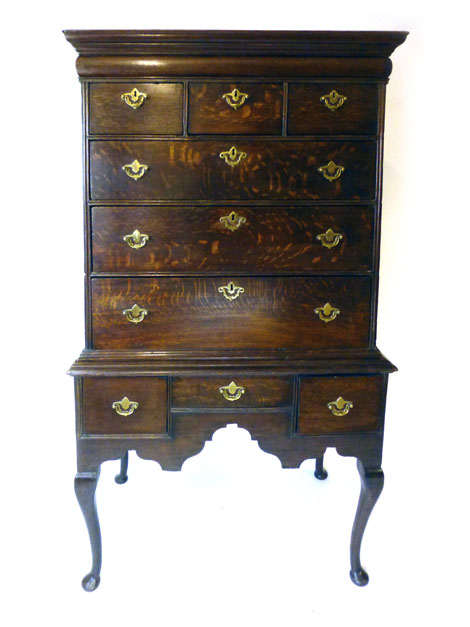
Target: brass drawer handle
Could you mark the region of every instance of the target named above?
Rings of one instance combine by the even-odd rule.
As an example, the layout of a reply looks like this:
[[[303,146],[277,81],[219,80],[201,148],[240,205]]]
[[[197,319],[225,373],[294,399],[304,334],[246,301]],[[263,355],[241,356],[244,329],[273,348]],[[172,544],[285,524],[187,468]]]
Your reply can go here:
[[[339,309],[332,307],[328,301],[323,307],[319,307],[314,310],[314,313],[318,315],[320,319],[326,323],[333,321],[337,316],[341,313]]]
[[[242,386],[238,386],[233,380],[229,385],[220,387],[219,391],[227,401],[233,402],[241,398],[241,396],[245,393],[246,389]]]
[[[236,88],[232,92],[223,94],[222,98],[228,105],[234,109],[237,109],[241,107],[249,96],[248,94],[241,92]]]
[[[122,416],[128,416],[134,413],[139,407],[139,403],[135,401],[130,401],[128,397],[126,396],[119,401],[113,402],[112,407],[116,412],[118,414]]]
[[[232,301],[236,299],[241,294],[245,291],[243,287],[238,286],[231,280],[227,285],[219,287],[218,290],[219,293],[223,293],[224,296],[227,300]]]
[[[320,101],[325,104],[326,107],[332,111],[339,109],[344,103],[347,99],[347,97],[338,93],[334,88],[330,93],[321,97]]]
[[[331,182],[339,178],[346,169],[342,166],[335,164],[334,161],[330,161],[327,165],[319,167],[318,170],[323,176],[327,181]]]
[[[240,151],[233,146],[228,150],[220,153],[220,158],[225,160],[228,165],[233,168],[239,164],[247,157],[247,153]]]
[[[338,245],[341,240],[343,239],[343,235],[340,233],[336,233],[329,227],[327,231],[316,236],[316,239],[320,241],[323,247],[330,249]]]
[[[143,321],[148,314],[148,310],[140,307],[135,303],[132,308],[123,310],[123,314],[129,322],[137,324]]]
[[[142,164],[136,159],[130,164],[127,164],[121,167],[127,175],[134,180],[140,179],[147,171],[150,167],[148,165]]]
[[[343,416],[349,413],[349,412],[353,407],[353,402],[345,400],[341,395],[336,401],[331,402],[327,403],[328,409],[336,416]]]
[[[139,249],[146,245],[146,244],[150,238],[150,236],[146,234],[141,233],[137,228],[132,234],[124,235],[123,239],[131,248],[135,249]]]
[[[233,210],[229,215],[221,217],[219,220],[227,229],[233,232],[237,230],[242,224],[246,223],[246,218],[238,214]]]
[[[121,99],[129,106],[135,110],[136,109],[143,105],[144,102],[148,95],[140,91],[136,88],[134,88],[129,92],[121,95]]]

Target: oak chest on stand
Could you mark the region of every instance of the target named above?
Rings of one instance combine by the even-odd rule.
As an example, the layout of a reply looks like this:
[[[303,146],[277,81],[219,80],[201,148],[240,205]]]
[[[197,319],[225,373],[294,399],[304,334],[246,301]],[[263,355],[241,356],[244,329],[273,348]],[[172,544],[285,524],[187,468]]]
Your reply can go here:
[[[369,581],[360,563],[360,546],[366,523],[384,484],[381,464],[387,377],[395,368],[375,347],[376,330],[385,85],[391,70],[390,54],[407,36],[401,32],[80,31],[64,31],[79,54],[77,62],[83,97],[86,323],[86,348],[69,371],[75,377],[78,468],[74,487],[90,534],[93,559],[91,572],[83,579],[84,590],[93,591],[100,582],[101,538],[94,496],[102,461],[121,458],[120,484],[126,480],[128,450],[159,463],[163,469],[178,470],[187,458],[200,452],[215,430],[233,422],[247,429],[263,450],[278,456],[284,467],[296,467],[307,458],[316,458],[316,478],[324,480],[323,455],[327,447],[334,447],[340,455],[357,457],[362,488],[351,538],[351,579],[359,586]]]

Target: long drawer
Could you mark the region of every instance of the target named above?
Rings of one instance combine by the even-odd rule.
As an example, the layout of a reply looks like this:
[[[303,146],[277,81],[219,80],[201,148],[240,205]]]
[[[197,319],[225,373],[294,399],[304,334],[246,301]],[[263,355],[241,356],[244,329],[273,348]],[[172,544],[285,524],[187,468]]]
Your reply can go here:
[[[374,211],[373,207],[245,207],[241,208],[213,207],[120,207],[96,206],[92,209],[92,264],[94,272],[130,272],[137,271],[186,272],[301,272],[369,270],[372,264],[372,250]]]
[[[347,348],[364,348],[368,346],[371,302],[371,280],[366,277],[329,278],[287,277],[245,277],[227,276],[196,278],[180,277],[146,278],[94,278],[91,282],[92,343],[95,349],[142,348],[151,350],[206,349]]]
[[[375,198],[376,180],[376,143],[369,141],[348,142],[338,141],[315,142],[283,140],[261,141],[238,138],[233,140],[191,140],[169,141],[165,140],[103,141],[90,141],[90,191],[92,200],[194,200],[241,199],[370,200]]]

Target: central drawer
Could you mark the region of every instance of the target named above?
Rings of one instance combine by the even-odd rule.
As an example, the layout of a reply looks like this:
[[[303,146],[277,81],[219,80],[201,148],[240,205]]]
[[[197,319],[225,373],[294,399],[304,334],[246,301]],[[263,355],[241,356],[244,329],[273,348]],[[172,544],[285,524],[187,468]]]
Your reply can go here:
[[[241,374],[232,374],[227,376],[179,377],[174,377],[172,381],[172,409],[201,408],[224,408],[228,409],[247,408],[259,408],[288,407],[293,405],[293,386],[291,377],[267,376],[248,376]]]
[[[94,206],[92,210],[92,255],[94,272],[130,272],[135,271],[186,272],[301,272],[370,270],[372,266],[372,239],[374,224],[374,207],[220,207],[120,207]]]
[[[371,200],[375,198],[376,169],[376,143],[371,141],[282,141],[278,140],[266,141],[239,138],[231,140],[176,140],[90,141],[90,191],[92,200],[213,200],[222,199],[339,200]]]
[[[91,282],[92,341],[94,349],[147,349],[152,350],[201,349],[354,348],[367,348],[369,341],[371,298],[371,279],[366,277],[329,278],[287,277],[245,277],[227,276],[196,278],[179,277],[147,278],[94,278]]]

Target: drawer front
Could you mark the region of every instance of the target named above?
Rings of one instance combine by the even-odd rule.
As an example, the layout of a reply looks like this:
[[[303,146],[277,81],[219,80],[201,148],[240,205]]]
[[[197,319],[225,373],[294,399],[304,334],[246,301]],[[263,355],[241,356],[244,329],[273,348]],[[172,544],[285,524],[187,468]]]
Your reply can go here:
[[[81,433],[90,435],[125,434],[140,435],[144,434],[163,435],[168,433],[167,420],[167,378],[155,377],[112,377],[108,378],[100,377],[83,378],[83,421],[81,427]]]
[[[90,128],[90,134],[182,134],[183,87],[182,83],[92,83],[89,88]]]
[[[188,130],[190,134],[280,134],[282,129],[282,113],[283,91],[282,84],[254,83],[190,83],[189,90]]]
[[[173,141],[155,140],[151,141],[94,141],[90,143],[90,163],[91,197],[96,200],[151,200],[284,199],[292,202],[296,199],[355,200],[373,199],[375,195],[376,142],[315,142],[236,140],[225,141],[191,140]],[[237,151],[234,161],[243,153],[247,156],[233,167],[226,161],[233,146]],[[327,175],[339,177],[328,181],[319,169],[327,166],[330,162],[334,164]],[[222,159],[221,153],[227,153]]]
[[[92,339],[94,349],[139,348],[166,350],[212,348],[216,349],[245,348],[259,349],[294,348],[364,348],[368,346],[370,315],[371,282],[369,278],[243,277],[228,276],[197,278],[96,278],[92,280]],[[324,308],[327,303],[335,309]]]
[[[384,387],[382,375],[367,376],[304,377],[300,378],[300,399],[297,431],[298,435],[318,435],[359,432],[379,430],[382,425]]]
[[[180,272],[218,271],[225,272],[313,272],[333,270],[369,270],[372,265],[372,251],[374,212],[373,207],[276,207],[244,207],[240,208],[214,207],[92,207],[92,241],[93,271],[98,272],[122,272],[145,271]]]
[[[279,407],[292,405],[292,380],[288,377],[267,377],[262,376],[252,377],[236,374],[232,374],[224,376],[204,377],[174,377],[172,385],[172,408],[223,408],[236,409],[240,407],[259,408]]]
[[[288,134],[352,134],[375,135],[378,131],[378,85],[365,85],[326,83],[324,84],[289,84],[288,122]]]

